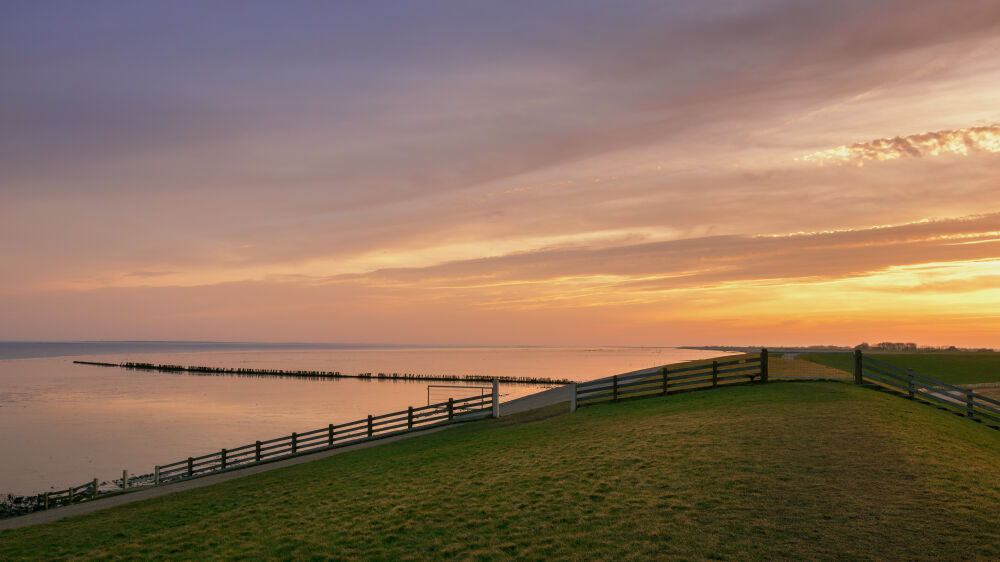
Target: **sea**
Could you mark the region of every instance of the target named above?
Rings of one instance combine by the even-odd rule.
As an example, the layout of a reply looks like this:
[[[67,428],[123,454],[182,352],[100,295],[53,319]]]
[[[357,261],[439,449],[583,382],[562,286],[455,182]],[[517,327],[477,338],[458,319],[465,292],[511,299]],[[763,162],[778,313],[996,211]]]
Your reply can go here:
[[[409,373],[427,375],[525,376],[584,381],[653,366],[725,355],[721,351],[650,347],[456,347],[202,342],[0,342],[0,494],[30,495],[80,485],[95,478],[104,483],[120,477],[124,469],[131,474],[150,474],[154,466],[273,438],[386,413],[483,392],[484,383],[364,379],[328,379],[159,372],[76,364],[74,360],[115,363],[129,362],[231,368],[331,371],[346,373]],[[543,385],[500,384],[501,402],[549,388]]]

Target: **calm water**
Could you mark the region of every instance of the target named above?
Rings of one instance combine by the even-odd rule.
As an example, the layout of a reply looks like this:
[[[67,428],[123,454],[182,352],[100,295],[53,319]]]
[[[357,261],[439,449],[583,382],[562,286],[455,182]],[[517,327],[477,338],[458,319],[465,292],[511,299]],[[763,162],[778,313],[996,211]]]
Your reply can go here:
[[[157,373],[72,364],[75,358],[113,362],[133,361],[208,366],[314,370],[461,375],[470,374],[557,377],[581,381],[662,364],[722,355],[718,352],[667,348],[379,348],[265,345],[119,343],[113,344],[0,344],[0,357],[19,357],[0,360],[0,493],[28,494],[80,484],[95,477],[103,480],[119,477],[123,468],[138,474],[151,472],[153,466],[253,442],[362,418],[426,404],[429,383],[346,379],[334,380]],[[501,385],[501,401],[543,390],[541,386]]]

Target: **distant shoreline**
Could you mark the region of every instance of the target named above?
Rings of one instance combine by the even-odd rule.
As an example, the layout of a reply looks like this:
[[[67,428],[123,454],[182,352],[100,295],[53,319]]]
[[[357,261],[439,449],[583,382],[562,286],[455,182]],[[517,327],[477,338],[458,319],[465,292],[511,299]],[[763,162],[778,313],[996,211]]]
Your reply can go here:
[[[436,350],[521,349],[530,350],[553,349],[588,349],[592,350],[615,349],[682,349],[676,346],[625,346],[617,345],[595,346],[495,345],[396,344],[360,343],[253,342],[178,341],[133,340],[109,341],[0,341],[0,360],[105,355],[206,352],[221,351],[286,351],[391,350]]]
[[[772,353],[789,353],[830,352],[852,352],[854,347],[828,346],[788,347],[748,346],[677,346],[677,349],[704,350],[709,351],[716,350],[729,352],[752,353],[760,352],[761,349],[766,349]]]

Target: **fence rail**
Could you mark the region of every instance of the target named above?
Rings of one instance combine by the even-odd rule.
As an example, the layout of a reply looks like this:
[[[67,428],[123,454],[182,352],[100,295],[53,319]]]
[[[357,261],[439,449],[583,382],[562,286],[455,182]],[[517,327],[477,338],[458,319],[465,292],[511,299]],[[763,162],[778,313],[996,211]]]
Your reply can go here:
[[[466,393],[463,397],[477,397],[484,398],[492,392],[492,387],[482,386],[454,385],[427,385],[427,405],[431,405],[435,401],[441,401],[449,397],[454,398],[455,391],[462,391]]]
[[[956,414],[985,423],[1000,430],[1000,401],[982,394],[922,375],[911,370],[899,367],[873,358],[863,354],[860,350],[856,350],[854,364],[855,382],[859,384],[870,384],[914,400],[919,400],[936,406]]]
[[[48,492],[20,499],[25,500],[34,499],[31,503],[24,501],[24,508],[30,510],[31,508],[44,509],[72,504],[96,498],[98,495],[98,480],[96,478],[81,485],[70,487],[66,489]]]
[[[674,364],[651,368],[576,384],[572,407],[645,396],[662,395],[677,391],[710,388],[739,383],[768,382],[768,352],[764,348],[760,354],[716,360]]]

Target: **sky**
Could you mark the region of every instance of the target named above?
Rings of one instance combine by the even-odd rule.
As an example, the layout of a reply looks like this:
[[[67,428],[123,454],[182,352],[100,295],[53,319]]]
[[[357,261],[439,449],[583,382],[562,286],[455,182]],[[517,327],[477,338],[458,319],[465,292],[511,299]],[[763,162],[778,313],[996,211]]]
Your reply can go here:
[[[0,340],[179,340],[346,342],[476,345],[852,345],[865,341],[911,341],[925,345],[1000,346],[1000,4],[992,0],[951,1],[483,2],[4,1],[0,8]]]

